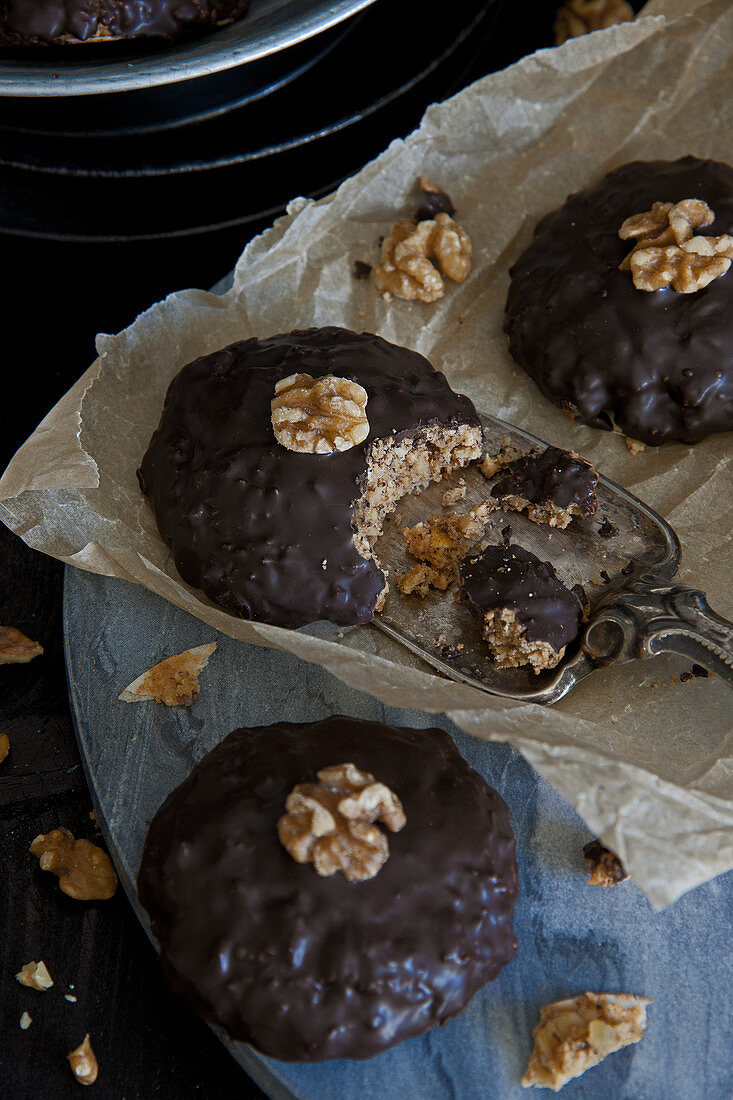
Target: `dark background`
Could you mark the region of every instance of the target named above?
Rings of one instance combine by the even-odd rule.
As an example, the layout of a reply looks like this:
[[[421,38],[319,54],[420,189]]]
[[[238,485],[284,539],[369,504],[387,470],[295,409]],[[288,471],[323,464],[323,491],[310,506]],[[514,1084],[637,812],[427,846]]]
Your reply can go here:
[[[68,705],[61,635],[62,566],[34,552],[0,524],[0,623],[16,627],[45,646],[45,653],[30,664],[0,667],[0,732],[8,733],[12,749],[0,772],[0,1094],[8,1100],[79,1095],[65,1056],[89,1032],[101,1068],[93,1096],[108,1098],[262,1097],[202,1022],[166,991],[151,947],[120,890],[113,900],[99,903],[75,902],[59,892],[55,876],[41,872],[27,848],[35,836],[63,824],[77,836],[96,838]],[[209,287],[232,268],[246,241],[272,219],[254,217],[233,227],[144,241],[127,239],[65,240],[64,209],[50,212],[40,193],[36,210],[19,175],[5,172],[0,183],[0,262],[3,268],[2,351],[4,398],[0,407],[0,470],[45,414],[95,358],[94,334],[121,330],[145,307],[180,287]],[[329,181],[344,177],[416,125],[427,104],[543,45],[550,45],[554,5],[477,4],[491,15],[466,49],[389,109],[320,147],[315,141],[308,157],[290,162],[284,195],[312,194],[314,161]],[[402,38],[402,59],[407,66],[411,50],[424,49],[427,33],[438,44],[444,3],[417,4],[413,33]],[[13,976],[27,961],[44,959],[55,985],[43,994],[21,986]],[[103,184],[96,200],[89,180],[90,223],[110,213]],[[364,90],[346,84],[332,93],[364,102]],[[34,1018],[28,1032],[18,1028],[23,1010]],[[391,0],[380,0],[374,10],[383,17]],[[270,107],[266,98],[259,104],[265,120]],[[70,184],[58,176],[58,195]]]

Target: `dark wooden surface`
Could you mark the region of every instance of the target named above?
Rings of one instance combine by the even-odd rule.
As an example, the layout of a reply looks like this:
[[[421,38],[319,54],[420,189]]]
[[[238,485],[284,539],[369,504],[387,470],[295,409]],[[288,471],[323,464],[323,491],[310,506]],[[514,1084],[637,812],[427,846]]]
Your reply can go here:
[[[96,838],[68,706],[61,640],[62,566],[31,550],[0,524],[0,623],[14,626],[44,645],[45,654],[27,665],[0,666],[0,730],[10,737],[10,755],[0,769],[0,1095],[5,1100],[33,1100],[80,1095],[65,1058],[88,1031],[101,1068],[93,1094],[100,1100],[146,1100],[150,1097],[249,1100],[263,1095],[226,1053],[206,1026],[165,990],[154,953],[121,892],[112,901],[81,904],[61,894],[54,876],[41,872],[27,848],[36,835],[63,824],[77,836]],[[5,281],[2,324],[5,397],[0,406],[0,470],[49,409],[94,359],[94,333],[118,331],[154,300],[184,286],[209,287],[232,267],[246,240],[241,232],[229,230],[176,242],[133,244],[77,245],[9,236],[0,237]],[[468,78],[503,66],[530,49],[549,43],[552,3],[530,28],[516,5],[509,3],[481,64]],[[56,984],[43,994],[21,986],[13,976],[29,960],[44,960]],[[388,144],[395,133],[384,133],[363,160]],[[18,1021],[25,1010],[33,1017],[29,1030],[21,1031]],[[291,193],[301,193],[294,179]]]

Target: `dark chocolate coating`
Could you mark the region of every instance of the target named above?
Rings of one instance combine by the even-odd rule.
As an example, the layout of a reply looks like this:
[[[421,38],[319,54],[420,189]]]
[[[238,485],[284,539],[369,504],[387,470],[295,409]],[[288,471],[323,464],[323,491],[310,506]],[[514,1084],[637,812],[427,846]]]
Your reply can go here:
[[[583,517],[590,517],[597,508],[596,487],[598,476],[591,464],[567,451],[551,446],[542,452],[534,452],[523,456],[511,463],[502,471],[500,479],[492,488],[491,497],[501,498],[511,495],[519,496],[533,503],[551,502],[560,508],[567,509],[571,504],[575,504]]]
[[[581,608],[577,597],[558,578],[554,568],[549,562],[543,562],[530,552],[514,543],[507,546],[488,546],[480,555],[470,555],[460,563],[460,599],[483,624],[485,612],[507,608],[515,611],[516,620],[523,626],[528,640],[548,642],[557,653],[578,635],[581,619]]]
[[[693,295],[669,289],[649,293],[635,288],[630,272],[617,269],[635,241],[622,241],[617,234],[625,218],[650,209],[653,202],[677,202],[687,198],[703,198],[717,215],[713,224],[694,232],[714,236],[733,232],[733,169],[724,163],[688,157],[675,161],[633,162],[610,173],[596,186],[570,196],[564,205],[539,221],[533,242],[512,268],[504,328],[512,356],[535,380],[544,394],[574,417],[595,427],[610,428],[614,423],[628,435],[653,446],[674,438],[692,444],[712,433],[733,429],[733,274],[730,270]]]
[[[242,341],[186,365],[170,385],[160,423],[143,459],[138,476],[142,490],[150,499],[161,535],[171,549],[182,578],[236,615],[294,628],[323,618],[342,625],[370,620],[385,577],[372,560],[363,560],[353,545],[352,518],[367,470],[367,448],[378,437],[414,435],[429,427],[480,423],[470,399],[454,393],[441,373],[435,372],[424,357],[369,334],[356,334],[340,328],[322,328]],[[295,373],[348,377],[367,389],[370,432],[365,443],[330,455],[295,453],[275,442],[270,407],[276,381]]]
[[[215,24],[243,17],[249,8],[249,0],[0,0],[0,44],[21,46],[63,43],[70,39],[85,43],[96,36],[123,39],[138,37],[157,37],[171,39],[197,26]]]
[[[411,730],[338,716],[314,724],[283,724],[234,731],[200,763],[159,809],[149,829],[138,879],[140,899],[149,912],[169,982],[205,1016],[273,1058],[312,1061],[341,1057],[368,1058],[459,1013],[479,988],[497,975],[516,953],[511,917],[518,892],[515,844],[505,803],[461,757],[449,736],[439,729]],[[389,786],[402,801],[407,823],[399,833],[388,833],[389,858],[374,878],[351,884],[340,873],[321,878],[310,864],[297,864],[278,840],[276,825],[294,785],[314,779],[319,768],[351,761]]]

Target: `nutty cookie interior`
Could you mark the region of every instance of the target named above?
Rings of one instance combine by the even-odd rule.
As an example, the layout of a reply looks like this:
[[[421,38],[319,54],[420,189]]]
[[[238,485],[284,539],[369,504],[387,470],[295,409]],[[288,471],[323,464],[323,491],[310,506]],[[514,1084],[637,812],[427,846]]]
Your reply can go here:
[[[482,429],[471,400],[453,392],[445,378],[420,355],[371,335],[323,327],[241,342],[189,363],[170,384],[161,420],[140,466],[139,481],[154,510],[158,527],[184,580],[236,615],[294,628],[323,618],[343,625],[368,621],[383,602],[389,585],[373,549],[386,517],[403,495],[464,466],[481,455]],[[277,385],[290,377],[347,379],[366,390],[369,433],[363,442],[332,453],[318,453],[317,442],[303,433],[305,453],[278,443],[273,430],[272,403]]]

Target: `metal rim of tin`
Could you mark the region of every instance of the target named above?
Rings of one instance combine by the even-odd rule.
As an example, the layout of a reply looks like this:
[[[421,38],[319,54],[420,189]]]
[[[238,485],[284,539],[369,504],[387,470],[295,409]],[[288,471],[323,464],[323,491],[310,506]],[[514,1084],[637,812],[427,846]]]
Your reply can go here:
[[[130,54],[112,61],[104,59],[105,43],[74,47],[74,61],[64,62],[62,50],[70,47],[59,47],[52,58],[43,58],[44,48],[38,46],[38,60],[27,61],[28,50],[22,51],[22,59],[16,59],[10,49],[0,59],[0,95],[19,97],[86,95],[146,89],[208,75],[263,58],[297,44],[336,25],[370,5],[375,0],[253,0],[249,13],[242,19],[205,37],[166,49],[157,54],[134,55],[134,45],[130,49]],[[78,50],[89,49],[90,54],[83,64],[78,62]]]

